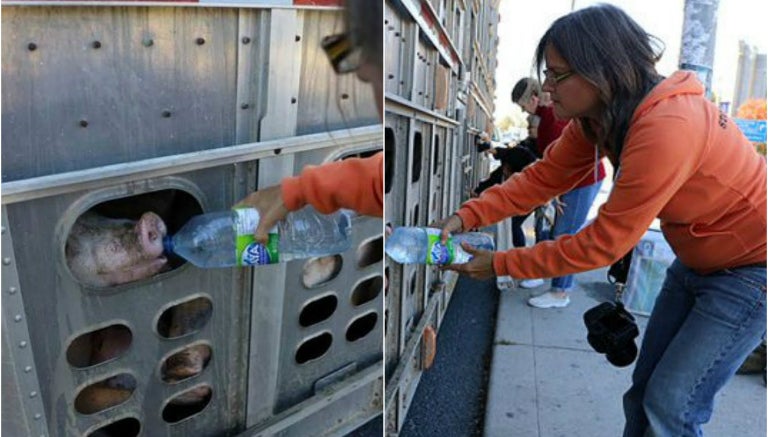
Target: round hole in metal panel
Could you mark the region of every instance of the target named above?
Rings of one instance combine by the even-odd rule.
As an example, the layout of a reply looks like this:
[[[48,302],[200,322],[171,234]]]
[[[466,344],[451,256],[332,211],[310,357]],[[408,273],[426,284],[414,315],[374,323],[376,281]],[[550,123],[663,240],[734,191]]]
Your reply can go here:
[[[380,261],[383,259],[383,236],[378,236],[380,237],[365,242],[360,245],[356,251],[358,268],[364,268]]]
[[[188,418],[201,412],[210,403],[212,396],[212,389],[210,385],[203,384],[182,392],[170,399],[163,409],[162,413],[162,417],[165,422],[171,423],[175,423]]]
[[[383,285],[383,281],[382,276],[373,276],[357,284],[352,292],[350,300],[355,307],[371,301],[379,295]]]
[[[352,342],[361,339],[367,335],[375,328],[378,317],[378,313],[372,312],[355,319],[348,327],[346,333],[346,337],[347,341]]]
[[[110,423],[94,430],[86,435],[88,437],[133,437],[138,436],[141,430],[141,424],[139,420],[133,417],[127,417]]]
[[[83,414],[93,414],[121,404],[128,400],[131,396],[136,387],[136,381],[134,377],[127,373],[122,373],[102,380],[87,386],[80,391],[75,398],[74,405],[76,412]]]
[[[333,340],[332,335],[327,332],[323,332],[323,333],[308,339],[301,343],[295,355],[295,359],[298,364],[303,364],[309,361],[317,359],[323,356],[329,350]]]
[[[68,346],[66,352],[66,357],[69,364],[76,368],[84,368],[110,361],[116,359],[124,354],[130,346],[132,342],[132,332],[128,327],[122,324],[114,324],[103,328],[87,332],[76,337]]]
[[[302,272],[302,283],[307,288],[315,288],[329,282],[337,277],[341,271],[343,263],[343,257],[337,254],[328,256],[312,258],[305,263]]]
[[[161,365],[160,372],[161,379],[165,382],[170,383],[176,383],[193,377],[199,374],[208,366],[212,354],[210,345],[204,344],[196,344],[187,347],[175,353],[164,360]]]
[[[202,329],[209,321],[212,315],[212,303],[210,299],[206,297],[198,297],[169,307],[164,310],[157,321],[156,328],[158,335],[169,339],[173,339],[194,333]]]
[[[299,322],[301,326],[306,327],[319,323],[329,318],[333,314],[336,309],[339,301],[335,295],[331,294],[319,298],[309,302],[302,309],[299,318]]]
[[[178,267],[184,263],[182,259],[164,253],[163,238],[176,232],[189,218],[202,212],[202,208],[193,195],[179,189],[167,189],[137,195],[107,200],[97,204],[80,215],[68,231],[64,249],[65,262],[74,278],[83,285],[95,288],[112,287],[145,279]]]

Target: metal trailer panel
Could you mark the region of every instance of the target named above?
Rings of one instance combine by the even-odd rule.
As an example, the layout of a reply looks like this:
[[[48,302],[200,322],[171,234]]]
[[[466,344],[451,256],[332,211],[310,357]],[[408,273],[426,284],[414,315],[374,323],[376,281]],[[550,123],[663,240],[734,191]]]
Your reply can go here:
[[[2,16],[3,82],[12,86],[3,87],[2,142],[3,182],[161,156],[165,156],[234,144],[237,10],[214,8],[50,7],[4,7]]]
[[[2,409],[2,432],[8,435],[21,435],[31,434],[44,436],[47,432],[47,422],[31,346],[29,329],[18,275],[17,260],[14,255],[12,238],[7,215],[7,208],[3,206],[1,227],[2,239],[2,275],[3,279],[2,290],[3,311],[2,316],[2,392],[3,396]]]

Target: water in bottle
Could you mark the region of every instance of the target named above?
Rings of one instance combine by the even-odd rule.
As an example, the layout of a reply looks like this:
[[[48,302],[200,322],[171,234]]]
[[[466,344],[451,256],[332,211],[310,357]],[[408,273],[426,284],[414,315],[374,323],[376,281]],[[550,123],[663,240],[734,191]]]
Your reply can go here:
[[[269,233],[269,241],[265,245],[254,242],[253,234],[259,222],[259,211],[253,208],[245,208],[204,214],[193,217],[174,236],[166,236],[164,240],[165,252],[169,254],[176,254],[200,268],[261,265],[319,256],[331,255],[343,252],[351,246],[351,211],[341,211],[328,215],[321,214],[309,206],[300,210],[289,213],[285,220],[278,223]]]
[[[450,237],[444,246],[440,241],[441,229],[414,227],[399,227],[386,239],[385,250],[387,255],[395,261],[402,264],[410,264],[417,263],[438,265],[467,263],[473,257],[461,248],[461,243],[467,243],[472,246],[479,249],[494,250],[494,243],[492,237],[486,233],[476,232],[457,234]]]

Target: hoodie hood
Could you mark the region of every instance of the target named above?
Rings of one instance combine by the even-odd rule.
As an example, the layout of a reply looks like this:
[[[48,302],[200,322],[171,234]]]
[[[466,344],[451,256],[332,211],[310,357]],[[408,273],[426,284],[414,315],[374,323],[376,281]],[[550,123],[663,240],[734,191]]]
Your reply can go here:
[[[704,95],[704,88],[697,76],[694,72],[680,70],[658,83],[638,106],[633,117],[632,122],[634,121],[648,110],[661,101],[675,96],[684,95]]]

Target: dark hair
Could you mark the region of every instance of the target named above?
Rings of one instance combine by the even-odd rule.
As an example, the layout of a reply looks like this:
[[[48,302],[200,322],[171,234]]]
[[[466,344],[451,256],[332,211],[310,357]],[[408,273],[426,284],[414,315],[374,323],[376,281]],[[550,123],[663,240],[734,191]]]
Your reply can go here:
[[[521,171],[530,164],[536,161],[537,158],[531,151],[524,147],[517,146],[510,148],[502,148],[496,150],[497,158],[501,161],[502,165],[507,166],[512,173],[516,173]]]
[[[512,91],[511,96],[513,102],[518,103],[529,86],[533,86],[532,95],[539,95],[539,84],[532,78],[522,78],[517,82]]]
[[[599,122],[602,128],[598,134],[584,118],[579,121],[588,139],[611,151],[618,161],[633,112],[640,102],[663,77],[656,72],[655,65],[663,54],[664,46],[662,41],[646,32],[622,10],[612,5],[601,4],[573,12],[560,18],[553,23],[541,39],[536,50],[536,71],[542,71],[545,48],[551,45],[568,63],[572,70],[597,88],[603,106]]]
[[[382,68],[383,62],[383,8],[382,1],[373,1],[345,0],[346,14],[346,27],[353,44],[362,49],[363,62],[367,62]]]

